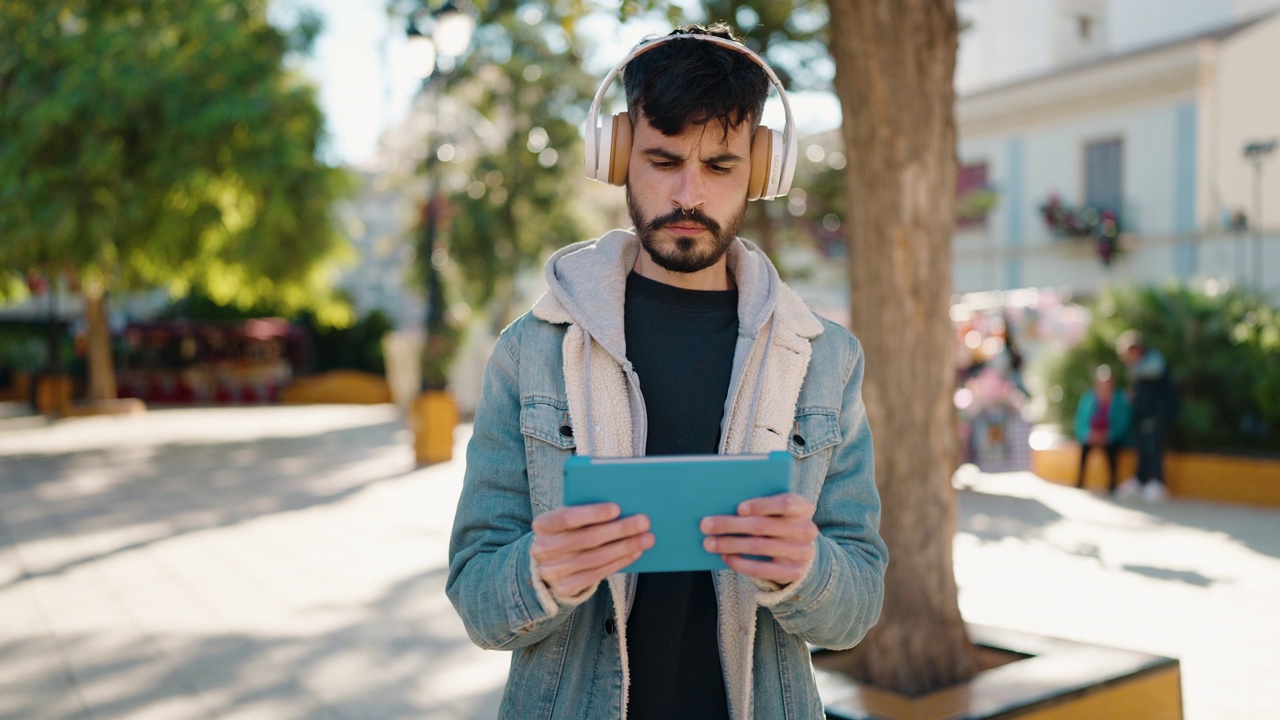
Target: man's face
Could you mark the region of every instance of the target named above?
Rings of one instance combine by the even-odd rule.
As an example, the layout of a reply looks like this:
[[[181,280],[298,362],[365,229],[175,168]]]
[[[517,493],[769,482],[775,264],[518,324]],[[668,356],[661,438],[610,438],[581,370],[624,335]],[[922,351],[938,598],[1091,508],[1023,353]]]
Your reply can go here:
[[[668,136],[653,128],[638,111],[635,118],[627,186],[628,208],[642,245],[655,264],[671,272],[692,273],[710,267],[722,258],[741,227],[745,214],[750,165],[750,127],[744,123],[726,133],[718,122],[688,127],[678,135]]]

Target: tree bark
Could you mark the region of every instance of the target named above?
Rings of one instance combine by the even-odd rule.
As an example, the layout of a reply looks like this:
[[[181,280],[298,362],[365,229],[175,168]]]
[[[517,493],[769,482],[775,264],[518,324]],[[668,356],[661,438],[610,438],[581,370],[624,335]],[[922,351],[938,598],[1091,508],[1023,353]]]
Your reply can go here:
[[[87,330],[87,351],[88,383],[86,391],[86,400],[91,402],[114,400],[118,397],[110,339],[110,330],[107,316],[105,291],[87,288],[83,292]]]
[[[953,401],[952,333],[949,310],[952,287],[952,236],[956,169],[953,78],[959,27],[952,0],[829,0],[831,50],[836,63],[835,86],[843,108],[843,138],[849,160],[845,175],[852,325],[866,351],[865,402],[876,445],[876,477],[883,504],[882,531],[890,552],[882,619],[849,658],[848,672],[861,680],[909,694],[925,692],[970,678],[975,671],[973,650],[960,615],[952,559],[952,542],[956,521],[956,497],[950,481],[955,465],[957,443]]]

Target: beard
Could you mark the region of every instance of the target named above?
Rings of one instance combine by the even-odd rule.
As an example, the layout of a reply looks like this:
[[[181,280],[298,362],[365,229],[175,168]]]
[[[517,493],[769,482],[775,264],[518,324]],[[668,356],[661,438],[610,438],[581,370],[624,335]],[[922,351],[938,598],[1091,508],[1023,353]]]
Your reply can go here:
[[[651,220],[644,217],[642,211],[635,203],[629,185],[626,192],[628,210],[643,248],[657,266],[672,272],[693,273],[712,266],[726,254],[742,225],[746,211],[745,198],[740,210],[723,225],[698,209],[694,209],[686,213],[679,209]],[[658,230],[671,225],[685,225],[699,224],[711,234],[710,242],[701,237],[677,236],[674,240],[664,243],[658,239]]]

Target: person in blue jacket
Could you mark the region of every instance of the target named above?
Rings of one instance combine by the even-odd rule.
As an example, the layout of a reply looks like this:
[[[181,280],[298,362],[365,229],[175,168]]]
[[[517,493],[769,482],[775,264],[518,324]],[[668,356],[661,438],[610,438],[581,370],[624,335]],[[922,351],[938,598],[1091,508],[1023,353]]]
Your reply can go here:
[[[1086,462],[1091,450],[1101,448],[1105,450],[1109,469],[1109,493],[1115,494],[1117,486],[1117,456],[1120,447],[1128,443],[1132,419],[1132,408],[1125,394],[1115,392],[1115,385],[1110,366],[1102,365],[1096,369],[1093,388],[1085,391],[1078,404],[1075,421],[1075,434],[1082,447],[1077,482],[1077,488],[1084,488]]]

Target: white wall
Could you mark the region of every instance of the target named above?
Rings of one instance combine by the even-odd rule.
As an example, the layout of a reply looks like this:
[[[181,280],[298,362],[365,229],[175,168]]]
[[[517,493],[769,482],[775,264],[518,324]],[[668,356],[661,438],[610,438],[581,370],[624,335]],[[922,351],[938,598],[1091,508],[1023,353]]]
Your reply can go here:
[[[1275,74],[1280,61],[1280,15],[1233,37],[1222,49],[1219,61],[1219,83],[1216,96],[1218,123],[1208,140],[1217,161],[1209,179],[1211,196],[1217,198],[1225,209],[1243,209],[1254,221],[1253,166],[1243,158],[1243,146],[1250,141],[1280,138],[1280,95]],[[1262,223],[1267,228],[1280,228],[1280,148],[1262,164]]]
[[[961,35],[955,80],[957,92],[961,94],[1048,71],[1052,68],[1050,39],[1051,25],[1051,0],[964,0],[957,4],[958,14],[970,25]]]
[[[1053,48],[1056,34],[1065,27],[1053,21],[1055,16],[1076,0],[1060,5],[1053,0],[961,0],[956,4],[959,15],[971,25],[961,36],[955,80],[957,92],[963,94],[1048,72],[1054,68]],[[1280,8],[1280,0],[1106,0],[1106,39],[1111,53],[1117,54],[1213,30]]]
[[[1236,15],[1235,0],[1112,0],[1109,4],[1111,39],[1113,52],[1125,52],[1177,38],[1187,37],[1230,24],[1241,18]]]
[[[1099,263],[1093,246],[1088,240],[1074,241],[1054,237],[1044,223],[1038,207],[1055,193],[1069,206],[1083,203],[1083,149],[1088,142],[1122,138],[1124,145],[1123,187],[1126,205],[1121,219],[1126,232],[1168,238],[1177,232],[1177,107],[1193,102],[1195,97],[1178,95],[1154,104],[1135,105],[1100,114],[1027,127],[1015,135],[962,138],[958,152],[961,163],[987,161],[989,180],[1000,193],[1000,202],[990,215],[985,230],[957,232],[954,241],[957,291],[1004,289],[1016,286],[1090,286],[1097,282]],[[1173,255],[1148,256],[1146,265],[1135,265],[1132,271],[1152,271],[1162,280],[1178,267]],[[1011,147],[1019,145],[1020,163],[1014,168]],[[1010,234],[1020,227],[1020,238]],[[1020,189],[1010,187],[1020,179]]]

